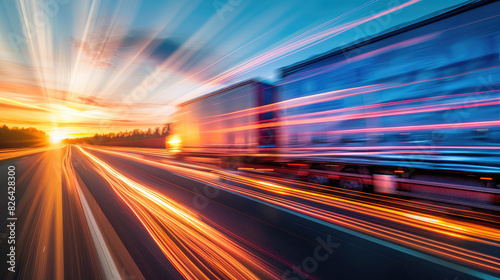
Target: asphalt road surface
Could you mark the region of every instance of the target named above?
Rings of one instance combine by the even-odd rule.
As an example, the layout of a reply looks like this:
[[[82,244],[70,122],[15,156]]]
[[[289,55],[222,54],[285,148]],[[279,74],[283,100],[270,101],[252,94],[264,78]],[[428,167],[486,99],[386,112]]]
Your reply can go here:
[[[0,218],[1,236],[2,279],[317,279],[461,279],[500,279],[500,220],[497,215],[463,207],[443,205],[338,189],[276,177],[269,173],[230,172],[206,164],[172,160],[166,151],[158,149],[116,148],[93,146],[62,146],[35,150],[12,150],[0,152],[0,176],[2,183]],[[8,189],[8,181],[15,181],[15,189]]]

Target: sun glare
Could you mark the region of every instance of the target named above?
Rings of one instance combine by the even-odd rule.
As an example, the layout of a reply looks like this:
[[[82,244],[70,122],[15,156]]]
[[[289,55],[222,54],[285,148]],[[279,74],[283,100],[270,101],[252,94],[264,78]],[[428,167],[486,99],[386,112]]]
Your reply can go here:
[[[55,132],[51,134],[50,135],[50,142],[53,144],[60,144],[64,139],[68,138],[67,134],[59,132]]]

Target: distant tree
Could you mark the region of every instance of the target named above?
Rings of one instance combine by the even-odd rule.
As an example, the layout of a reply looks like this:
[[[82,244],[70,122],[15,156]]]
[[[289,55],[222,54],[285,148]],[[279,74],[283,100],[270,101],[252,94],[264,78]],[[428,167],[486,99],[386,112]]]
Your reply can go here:
[[[132,146],[141,146],[138,141],[150,139],[157,139],[155,143],[158,143],[158,138],[163,138],[167,137],[170,133],[170,125],[167,123],[159,127],[149,128],[145,131],[138,129],[134,129],[130,131],[126,130],[117,132],[112,132],[105,134],[96,134],[92,137],[85,137],[66,140],[65,142],[70,144],[79,143],[101,144],[104,145]],[[160,139],[160,143],[165,141]]]
[[[166,124],[164,124],[162,128],[161,135],[164,136],[168,135],[170,131],[170,126],[167,122]]]
[[[31,127],[27,128],[22,128],[14,127],[10,128],[5,124],[0,127],[0,148],[18,148],[27,147],[44,146],[50,143],[49,139],[49,135],[44,132]]]

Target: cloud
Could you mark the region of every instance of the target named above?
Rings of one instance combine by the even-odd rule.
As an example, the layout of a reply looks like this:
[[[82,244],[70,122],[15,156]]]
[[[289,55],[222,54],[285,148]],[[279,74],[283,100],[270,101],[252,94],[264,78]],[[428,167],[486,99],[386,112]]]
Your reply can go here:
[[[79,95],[78,100],[81,100],[84,104],[89,105],[104,107],[103,103],[102,105],[99,98],[93,97],[80,96]]]
[[[77,51],[81,51],[84,55],[84,61],[90,63],[99,68],[106,68],[111,67],[116,56],[116,50],[113,46],[109,46],[105,40],[101,40],[94,37],[95,38],[88,41],[84,41],[73,38],[70,39],[74,47]]]
[[[138,32],[133,32],[124,37],[99,38],[101,37],[93,35],[86,41],[71,38],[71,42],[76,51],[82,50],[86,62],[90,63],[99,68],[106,68],[115,66],[117,59],[122,58],[135,53],[141,49],[145,43],[150,42],[143,52],[149,55],[144,58],[154,63],[160,63],[169,57],[182,47],[182,43],[180,39],[172,38],[152,38],[145,34]]]
[[[182,47],[182,43],[180,39],[176,38],[152,38],[147,35],[142,34],[136,31],[126,36],[121,42],[120,47],[120,51],[137,51],[145,43],[150,41],[144,52],[149,54],[148,58],[156,61],[161,62],[168,58],[178,50]]]

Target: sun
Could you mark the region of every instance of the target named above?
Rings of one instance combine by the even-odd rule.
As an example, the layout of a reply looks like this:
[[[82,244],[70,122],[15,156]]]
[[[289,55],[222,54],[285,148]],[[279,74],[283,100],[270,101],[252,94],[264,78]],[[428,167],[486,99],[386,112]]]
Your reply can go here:
[[[55,132],[50,134],[50,142],[53,144],[60,144],[64,139],[68,138],[68,135],[64,133],[60,132]]]

